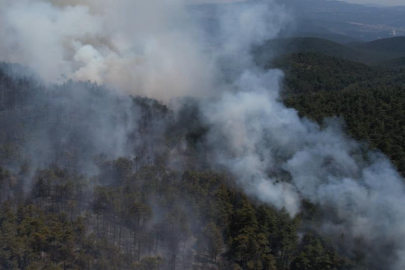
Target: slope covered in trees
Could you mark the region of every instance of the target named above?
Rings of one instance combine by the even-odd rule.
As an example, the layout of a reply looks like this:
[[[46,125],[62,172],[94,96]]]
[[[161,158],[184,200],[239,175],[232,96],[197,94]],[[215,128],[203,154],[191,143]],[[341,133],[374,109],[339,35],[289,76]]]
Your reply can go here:
[[[69,82],[59,85],[44,86],[28,71],[17,65],[1,64],[0,76],[0,269],[160,269],[164,270],[193,269],[214,269],[285,270],[364,269],[364,250],[360,245],[349,251],[343,244],[318,235],[328,210],[304,201],[300,214],[292,219],[284,210],[280,211],[249,198],[235,186],[231,175],[220,168],[211,168],[204,156],[203,140],[208,128],[202,122],[194,100],[187,99],[177,114],[156,100],[138,97],[123,96],[105,88],[88,82]],[[405,175],[405,112],[404,69],[387,61],[380,65],[369,65],[316,52],[297,52],[277,59],[270,64],[261,58],[257,59],[266,68],[279,68],[285,71],[283,98],[288,106],[296,108],[302,115],[322,123],[325,117],[338,116],[345,120],[347,130],[351,136],[381,150],[391,158]]]
[[[369,81],[382,75],[382,72],[364,64],[354,62],[340,58],[336,58],[318,53],[296,53],[275,60],[268,66],[264,66],[267,68],[279,68],[283,70],[286,77],[284,83],[286,87],[286,92],[289,93],[299,94],[322,91],[336,91],[344,89],[358,83]]]
[[[364,43],[356,43],[351,46],[360,49],[364,51],[373,52],[378,52],[396,54],[400,55],[404,55],[405,53],[405,37],[393,37],[395,38],[382,39]]]
[[[284,54],[286,55],[298,53],[319,53],[330,56],[368,64],[375,64],[380,62],[405,56],[404,42],[405,38],[400,37],[396,38],[389,38],[371,42],[358,42],[346,44],[340,44],[327,39],[308,37],[297,37],[295,38],[286,38],[274,39],[269,41],[259,48],[257,50],[258,58],[265,62],[269,62],[276,52],[277,55]]]
[[[199,115],[190,99],[178,117],[164,105],[152,99],[122,96],[95,84],[68,82],[62,85],[44,86],[33,78],[9,76],[19,67],[6,66],[0,73],[0,201],[0,269],[140,269],[144,270],[163,269],[247,269],[251,270],[266,269],[355,269],[363,262],[345,253],[344,249],[315,234],[323,213],[314,205],[307,203],[301,214],[292,219],[285,211],[279,211],[248,198],[235,186],[231,176],[224,171],[209,169],[197,153],[200,149],[199,140],[206,130],[199,122]],[[126,149],[118,149],[122,143]]]
[[[369,65],[329,56],[319,53],[298,53],[287,55],[278,59],[265,67],[276,67],[281,69],[285,72],[284,91],[285,101],[287,105],[298,110],[302,116],[308,117],[322,123],[325,118],[338,116],[344,120],[348,133],[356,139],[368,144],[374,149],[382,150],[398,167],[402,174],[405,174],[405,147],[404,143],[405,129],[404,115],[405,101],[405,69],[397,65],[397,61],[388,61],[383,65]]]
[[[327,117],[331,117],[338,116],[345,120],[347,130],[351,136],[359,140],[370,144],[372,148],[380,150],[390,157],[398,167],[402,174],[405,174],[405,121],[405,87],[396,86],[390,87],[379,87],[371,89],[360,85],[358,89],[354,90],[352,89],[335,92],[328,92],[324,91],[300,96],[288,97],[286,101],[288,105],[295,108],[303,115],[321,122]]]

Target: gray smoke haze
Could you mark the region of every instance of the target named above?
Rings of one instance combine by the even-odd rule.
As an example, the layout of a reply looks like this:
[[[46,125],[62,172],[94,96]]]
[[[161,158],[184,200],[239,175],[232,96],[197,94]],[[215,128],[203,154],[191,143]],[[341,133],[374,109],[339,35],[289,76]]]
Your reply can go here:
[[[403,269],[404,265],[403,259],[405,250],[403,242],[405,235],[405,211],[403,207],[405,196],[403,180],[387,158],[377,153],[368,153],[366,159],[362,157],[362,151],[358,143],[346,137],[337,123],[331,123],[323,129],[308,120],[300,119],[294,110],[286,108],[277,98],[277,94],[268,89],[277,89],[277,72],[255,73],[247,71],[235,85],[239,90],[237,94],[224,93],[221,98],[206,107],[206,121],[212,124],[209,135],[209,143],[214,151],[217,163],[222,165],[233,173],[247,193],[280,209],[284,208],[293,215],[300,211],[300,199],[306,199],[330,211],[330,218],[319,229],[337,241],[343,241],[346,248],[355,246],[356,241],[361,241],[367,255],[366,262],[377,269]]]
[[[38,169],[44,169],[56,165],[92,176],[98,173],[98,162],[117,159],[121,157],[134,158],[149,158],[160,149],[164,149],[162,141],[167,120],[161,108],[155,108],[152,100],[130,97],[87,82],[76,82],[70,81],[61,85],[56,85],[46,88],[40,84],[37,86],[30,80],[26,86],[23,81],[19,81],[18,93],[13,94],[17,86],[10,87],[1,84],[2,89],[10,98],[1,100],[0,123],[3,132],[0,133],[0,153],[2,160],[6,160],[7,167],[17,173],[20,168],[22,161],[29,165],[29,170],[32,175]]]
[[[136,1],[122,0],[116,1],[102,0],[64,1],[20,0],[16,1],[2,0],[0,4],[0,34],[2,38],[0,45],[0,58],[3,60],[27,65],[35,69],[42,79],[49,82],[60,82],[68,79],[93,81],[126,91],[131,94],[140,94],[165,99],[192,94],[197,95],[208,91],[213,69],[210,59],[205,58],[201,51],[198,30],[188,18],[184,5],[181,0],[163,1]]]
[[[402,0],[347,0],[346,2],[357,4],[374,4],[384,6],[404,6],[404,1]]]
[[[250,52],[251,48],[277,36],[283,25],[291,19],[282,7],[271,1],[249,1],[228,9],[221,9],[218,21],[218,35],[215,46],[206,46],[210,38],[187,11],[187,3],[183,1],[129,0],[76,1],[2,0],[0,4],[0,59],[27,65],[36,70],[41,78],[48,82],[59,82],[67,79],[96,81],[126,92],[166,100],[176,97],[191,96],[201,97],[199,104],[204,123],[209,127],[206,144],[212,157],[212,165],[224,167],[232,173],[239,184],[249,195],[295,215],[300,211],[302,198],[329,209],[331,218],[325,221],[320,229],[337,241],[343,241],[348,250],[360,241],[365,248],[369,265],[380,269],[405,270],[405,191],[403,180],[387,158],[378,153],[363,153],[359,144],[345,135],[337,122],[332,120],[323,128],[306,119],[300,119],[296,111],[285,107],[280,98],[280,84],[284,75],[278,70],[264,71],[255,65]],[[122,135],[107,133],[105,137]]]

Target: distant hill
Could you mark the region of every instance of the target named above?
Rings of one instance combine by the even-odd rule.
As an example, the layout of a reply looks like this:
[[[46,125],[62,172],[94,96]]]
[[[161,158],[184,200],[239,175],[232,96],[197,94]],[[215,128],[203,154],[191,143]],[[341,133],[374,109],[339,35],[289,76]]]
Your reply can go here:
[[[404,55],[405,57],[405,37],[396,37],[394,38],[382,39],[366,43],[355,44],[353,47],[359,49],[366,51],[375,52],[389,53],[393,54]]]
[[[324,53],[339,55],[352,56],[353,52],[358,52],[360,57],[373,57],[377,54],[379,59],[389,50],[401,54],[400,39],[393,39],[376,42],[346,46],[329,41],[307,38],[289,40],[289,46],[284,47],[284,54],[266,63],[264,58],[257,59],[264,68],[280,68],[284,73],[282,98],[287,106],[294,108],[303,116],[308,117],[322,124],[325,118],[337,116],[342,118],[345,122],[345,128],[349,135],[356,139],[369,144],[371,148],[380,150],[389,157],[405,177],[405,60],[405,56],[367,64],[328,55]],[[277,44],[279,50],[283,49],[281,45],[286,45],[286,39],[275,41],[272,45]]]
[[[379,63],[380,65],[384,67],[399,68],[405,68],[405,57],[399,57],[401,58],[397,58],[386,61]]]
[[[346,45],[323,39],[305,37],[307,38],[283,38],[270,40],[256,51],[256,62],[265,69],[278,68],[284,71],[286,77],[284,83],[287,94],[301,94],[322,91],[337,91],[351,89],[358,89],[360,84],[370,87],[378,87],[382,88],[388,86],[402,87],[405,83],[405,37],[379,40],[371,42],[355,42]]]
[[[284,71],[286,77],[284,83],[286,88],[285,91],[289,94],[298,94],[322,91],[339,91],[347,88],[357,83],[372,80],[381,73],[377,70],[365,64],[354,62],[340,58],[325,55],[318,53],[300,53],[288,55],[277,59],[264,68],[278,68]]]
[[[266,69],[275,68],[281,69],[285,74],[284,86],[286,95],[295,94],[302,94],[323,91],[329,92],[347,90],[354,90],[366,87],[366,88],[401,87],[405,86],[405,57],[392,60],[392,61],[383,62],[373,65],[369,65],[341,58],[326,55],[321,53],[306,52],[304,53],[297,53],[285,55],[268,62],[260,64]]]
[[[300,37],[304,38],[305,37],[312,38],[316,38],[323,39],[335,42],[340,44],[361,43],[363,42],[358,39],[356,39],[349,36],[331,33],[308,32],[303,31],[301,32],[294,33],[291,37]]]
[[[265,62],[276,54],[278,55],[300,53],[318,53],[339,58],[347,59],[352,61],[373,64],[384,62],[405,56],[405,37],[399,38],[393,38],[364,43],[360,42],[356,42],[349,44],[341,44],[328,40],[319,38],[305,37],[303,38],[300,37],[296,38],[288,38],[274,39],[269,41],[261,47],[257,49],[257,57]]]
[[[295,38],[288,38],[274,39],[267,42],[260,50],[260,52],[268,53],[269,52],[276,52],[279,54],[285,54],[302,53],[309,52],[320,53],[332,56],[346,58],[351,58],[356,56],[356,49],[342,45],[332,41],[324,39],[308,37],[297,37]]]
[[[305,24],[308,32],[313,32],[317,29],[317,33],[332,33],[351,37],[359,40],[368,41],[379,39],[405,35],[405,7],[385,7],[355,4],[348,3],[343,1],[325,0],[278,0],[281,4],[285,5],[290,12],[294,14],[295,22],[298,32],[302,32],[300,25]]]
[[[344,44],[357,41],[363,41],[367,42],[379,39],[395,37],[396,36],[405,36],[405,7],[383,7],[352,4],[343,1],[323,0],[275,0],[280,2],[294,19],[290,24],[286,25],[282,32],[283,37],[290,37],[294,36],[324,38],[335,42]],[[206,29],[210,36],[218,34],[216,32],[219,26],[219,19],[225,7],[228,11],[234,7],[239,8],[249,2],[261,1],[263,0],[252,0],[247,2],[231,2],[227,4],[208,4],[190,5],[186,8],[190,11],[190,15]]]

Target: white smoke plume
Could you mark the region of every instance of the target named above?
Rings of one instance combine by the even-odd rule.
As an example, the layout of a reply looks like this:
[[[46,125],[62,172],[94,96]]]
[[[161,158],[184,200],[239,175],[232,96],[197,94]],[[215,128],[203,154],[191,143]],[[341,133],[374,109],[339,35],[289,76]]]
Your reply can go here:
[[[68,79],[93,81],[115,87],[132,94],[140,94],[163,99],[179,96],[200,94],[209,89],[212,67],[209,59],[205,58],[201,51],[197,30],[188,18],[181,0],[156,1],[158,0],[141,1],[120,0],[116,1],[102,0],[65,1],[51,0],[47,1],[39,0],[1,0],[0,5],[0,58],[5,61],[27,65],[35,69],[43,79],[49,82],[59,82]]]
[[[293,215],[299,212],[302,198],[331,211],[331,220],[325,222],[321,229],[337,241],[344,241],[346,247],[353,247],[356,241],[361,241],[366,251],[366,261],[376,269],[404,269],[405,246],[403,242],[405,235],[405,210],[403,206],[405,202],[405,192],[403,180],[390,162],[383,155],[376,153],[369,153],[363,158],[360,145],[345,135],[338,124],[332,122],[323,130],[315,123],[299,118],[296,111],[286,108],[277,98],[277,72],[254,73],[247,71],[234,86],[239,90],[236,94],[224,93],[219,99],[205,107],[206,122],[211,124],[209,136],[209,144],[214,150],[216,162],[231,171],[248,194],[279,208],[284,208]],[[346,239],[339,239],[343,234]]]
[[[248,1],[229,10],[221,8],[215,45],[207,44],[208,38],[188,12],[186,2],[178,0],[122,0],[80,1],[0,0],[0,60],[25,64],[35,69],[44,80],[54,82],[67,79],[96,81],[133,94],[139,94],[165,100],[175,97],[190,96],[203,97],[200,107],[205,123],[209,128],[207,143],[213,156],[213,162],[228,169],[248,194],[280,209],[284,208],[293,216],[300,211],[300,201],[305,199],[331,210],[333,217],[322,226],[323,232],[337,239],[344,233],[347,247],[360,239],[367,250],[367,262],[378,269],[405,270],[405,190],[403,180],[389,161],[379,153],[363,153],[359,144],[346,136],[337,123],[331,122],[324,129],[307,119],[300,119],[296,111],[285,107],[280,99],[280,83],[283,74],[278,70],[263,71],[254,64],[250,52],[251,48],[277,36],[284,23],[290,19],[281,6],[272,1]]]

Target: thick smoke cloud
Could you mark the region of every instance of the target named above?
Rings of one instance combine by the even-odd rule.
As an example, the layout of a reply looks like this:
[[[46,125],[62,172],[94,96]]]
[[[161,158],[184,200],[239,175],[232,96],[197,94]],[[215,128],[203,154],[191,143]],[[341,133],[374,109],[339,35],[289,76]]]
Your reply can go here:
[[[125,0],[79,1],[1,0],[0,5],[0,59],[25,64],[35,69],[44,80],[54,82],[70,79],[95,81],[127,92],[167,100],[174,97],[191,96],[203,97],[198,103],[204,124],[208,129],[205,144],[212,158],[212,166],[226,168],[249,195],[295,215],[301,210],[300,202],[304,198],[331,212],[321,227],[322,231],[349,249],[360,244],[367,252],[367,261],[370,266],[380,269],[400,270],[405,268],[405,208],[405,192],[403,180],[389,161],[379,153],[365,153],[359,144],[346,136],[336,121],[329,121],[323,129],[309,120],[299,118],[296,111],[285,107],[280,98],[280,84],[282,73],[276,70],[264,71],[255,65],[250,52],[251,48],[277,36],[283,25],[290,19],[280,6],[271,1],[265,2],[250,1],[228,8],[221,7],[217,10],[216,37],[210,37],[189,13],[186,3],[181,1],[133,1]]]
[[[34,68],[45,81],[52,82],[60,82],[68,79],[93,81],[124,90],[131,94],[140,94],[165,99],[186,95],[199,95],[208,90],[213,69],[209,59],[203,56],[198,35],[198,30],[189,19],[181,0],[163,1],[131,1],[127,0],[111,1],[106,0],[62,1],[20,0],[16,1],[2,0],[0,4],[0,34],[2,38],[0,46],[0,56],[2,60],[24,64]]]
[[[277,94],[268,89],[277,89],[277,73],[272,71],[268,73],[254,73],[247,71],[235,85],[239,91],[235,94],[224,93],[219,99],[205,107],[206,121],[212,125],[207,140],[216,158],[216,162],[231,171],[247,193],[280,209],[284,208],[294,216],[299,210],[301,199],[308,200],[326,210],[330,211],[319,229],[344,246],[346,252],[360,243],[362,249],[367,250],[366,261],[377,269],[403,269],[404,265],[402,259],[405,253],[404,234],[405,211],[402,206],[405,202],[404,181],[389,161],[379,153],[368,153],[364,158],[361,146],[351,139],[346,137],[337,123],[332,121],[323,129],[308,120],[300,119],[296,111],[286,108],[277,98]]]

